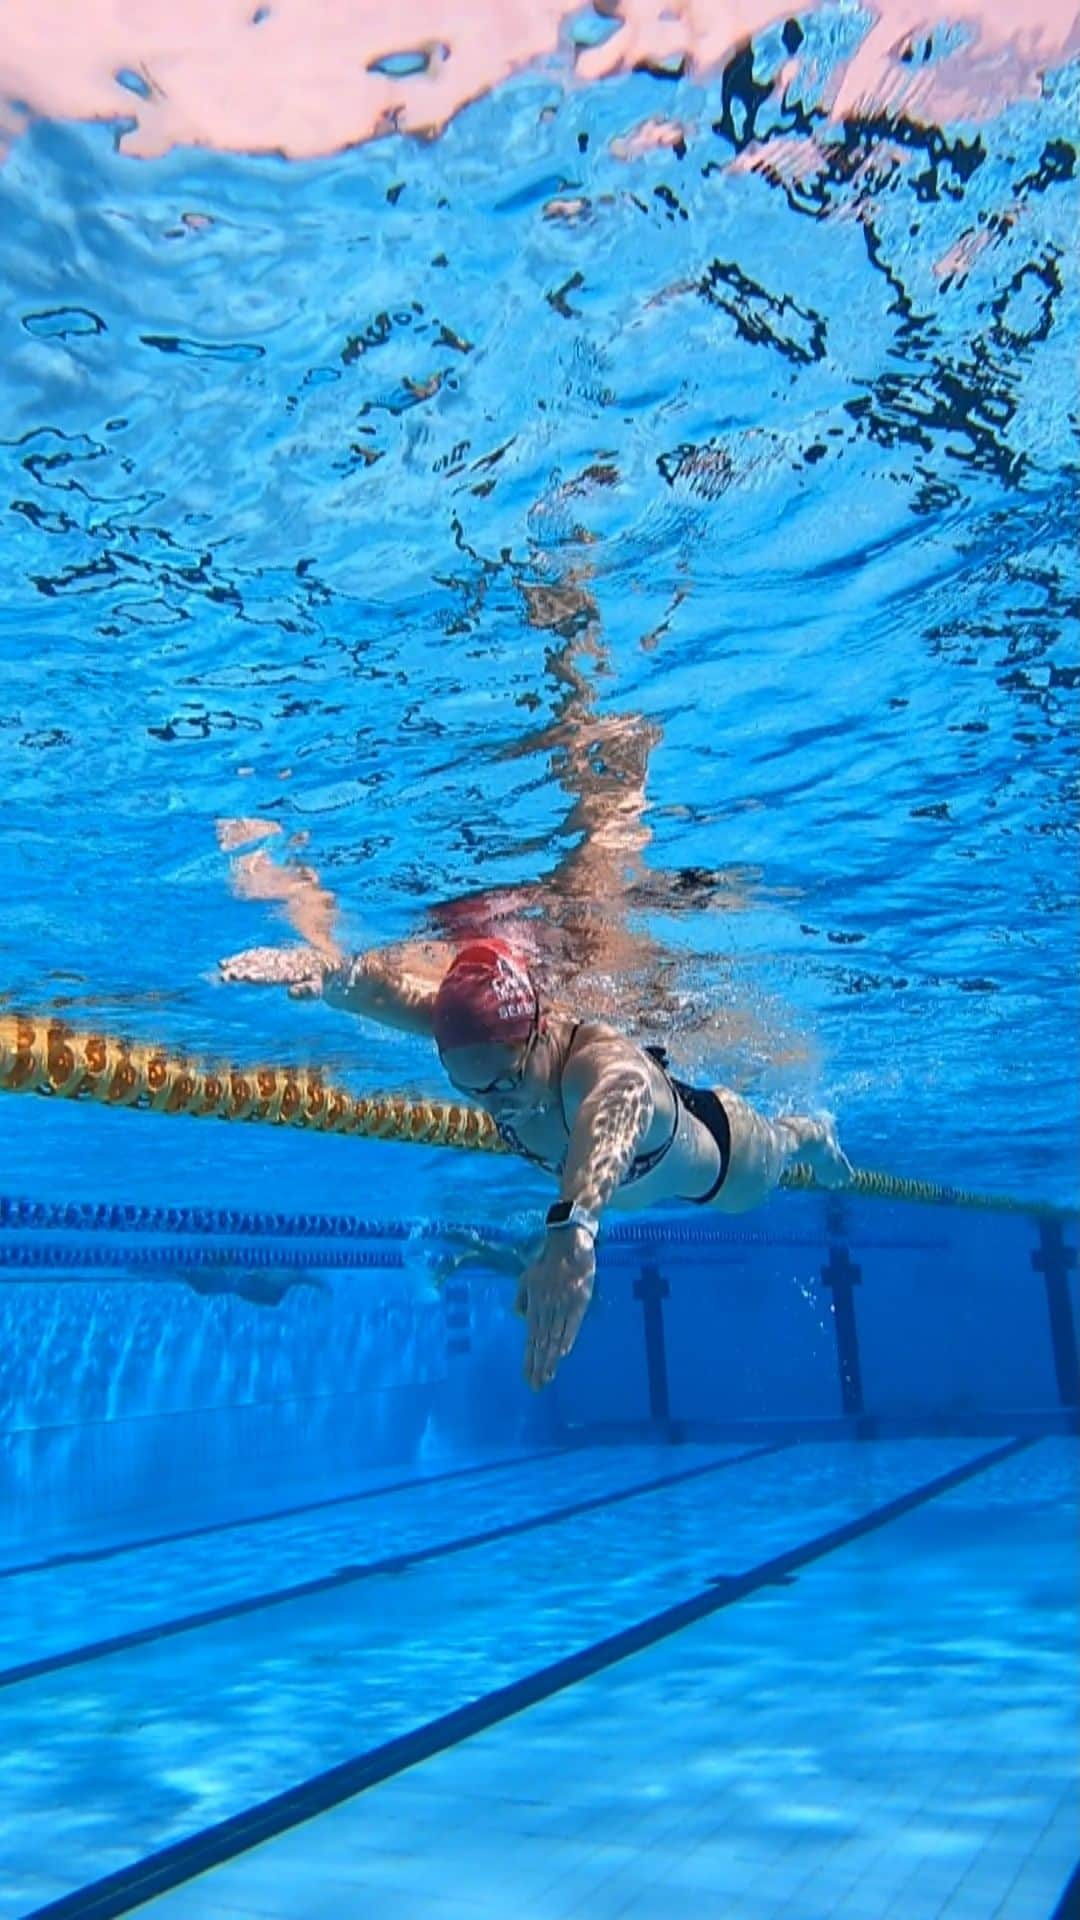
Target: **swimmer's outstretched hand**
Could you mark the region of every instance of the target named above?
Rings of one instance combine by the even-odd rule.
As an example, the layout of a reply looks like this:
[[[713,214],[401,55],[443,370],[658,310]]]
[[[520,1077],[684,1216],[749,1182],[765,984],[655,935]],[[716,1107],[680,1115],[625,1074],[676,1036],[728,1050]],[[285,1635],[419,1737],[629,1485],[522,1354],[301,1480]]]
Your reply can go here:
[[[260,947],[248,949],[220,961],[218,968],[219,976],[224,982],[286,987],[292,998],[316,998],[321,995],[327,962],[313,947],[297,946],[288,948]]]
[[[595,1251],[587,1235],[559,1228],[548,1236],[538,1259],[521,1275],[514,1310],[527,1320],[527,1332],[524,1377],[536,1391],[550,1383],[561,1360],[571,1352],[592,1296],[595,1277]]]

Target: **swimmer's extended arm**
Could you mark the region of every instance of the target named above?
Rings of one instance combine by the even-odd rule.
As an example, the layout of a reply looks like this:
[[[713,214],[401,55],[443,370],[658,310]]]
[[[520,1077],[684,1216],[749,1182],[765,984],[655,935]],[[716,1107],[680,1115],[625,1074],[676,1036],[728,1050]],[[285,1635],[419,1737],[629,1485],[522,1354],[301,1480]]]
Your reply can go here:
[[[452,949],[442,942],[409,942],[356,955],[347,961],[330,960],[312,947],[250,949],[219,962],[219,975],[226,982],[284,986],[295,998],[324,998],[329,1005],[396,1028],[430,1037],[433,1030],[433,1008],[438,986],[452,959]]]
[[[564,1105],[573,1118],[561,1185],[561,1197],[598,1216],[617,1189],[636,1156],[651,1127],[655,1110],[649,1069],[637,1047],[623,1036],[603,1031],[594,1040],[587,1037],[577,1043],[562,1080]]]
[[[561,1182],[561,1198],[578,1204],[595,1217],[612,1197],[648,1133],[655,1111],[649,1069],[638,1049],[623,1037],[606,1032],[580,1040],[561,1081],[565,1106],[573,1113],[568,1151]],[[550,1382],[560,1361],[571,1351],[591,1299],[595,1276],[595,1253],[591,1234],[579,1227],[550,1227],[538,1258],[521,1277],[516,1305],[528,1322],[524,1377],[537,1390]]]
[[[341,966],[325,971],[322,980],[322,995],[327,1004],[398,1029],[431,1037],[433,1032],[433,1010],[438,987],[452,960],[452,949],[442,942],[410,942],[359,954]]]
[[[438,987],[453,958],[453,949],[442,941],[411,941],[348,956],[338,931],[338,902],[310,867],[273,861],[263,846],[231,860],[231,885],[238,898],[278,905],[300,939],[300,944],[282,948],[258,947],[231,956],[219,962],[219,977],[226,982],[286,987],[293,998],[323,998],[331,1005],[383,1024],[430,1037],[433,1030],[433,1006]],[[218,821],[218,842],[226,851],[281,832],[277,822],[257,819]]]

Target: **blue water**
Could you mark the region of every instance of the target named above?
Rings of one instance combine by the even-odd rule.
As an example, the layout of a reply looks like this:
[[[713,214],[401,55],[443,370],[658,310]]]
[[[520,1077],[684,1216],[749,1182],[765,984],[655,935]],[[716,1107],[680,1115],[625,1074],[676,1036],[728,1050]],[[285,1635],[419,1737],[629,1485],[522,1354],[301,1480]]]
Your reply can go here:
[[[267,817],[336,891],[355,941],[380,944],[432,924],[454,899],[496,891],[556,923],[577,955],[614,924],[648,945],[628,958],[622,1000],[683,1041],[682,1061],[775,1101],[813,1099],[836,1109],[857,1161],[1067,1202],[1076,1195],[1075,615],[1076,93],[1070,70],[1039,100],[899,145],[889,125],[824,129],[818,172],[797,191],[782,172],[733,172],[717,85],[633,75],[565,93],[555,72],[525,75],[461,114],[435,143],[388,140],[304,165],[185,151],[142,165],[103,127],[33,125],[0,172],[5,284],[0,400],[7,567],[0,609],[5,987],[16,1005],[70,1002],[131,1031],[187,1045],[321,1060],[377,1081],[437,1084],[427,1051],[211,982],[221,953],[289,936],[272,909],[234,900],[213,830],[219,816]],[[590,873],[581,844],[623,804],[638,814],[649,844]],[[610,142],[659,110],[690,127],[685,152],[615,159]],[[771,99],[754,123],[767,167],[795,112]],[[934,273],[952,245],[991,231],[966,278]],[[181,1157],[152,1186],[187,1192],[195,1170]],[[571,190],[590,210],[574,222],[544,217]],[[243,1161],[236,1177],[256,1197],[261,1172]],[[780,45],[764,40],[758,71],[773,71]],[[662,972],[662,1017],[646,1016]]]
[[[32,121],[0,163],[0,774],[1,1006],[224,1059],[319,1065],[357,1090],[445,1091],[431,1047],[270,990],[220,983],[221,956],[296,939],[278,902],[253,897],[221,822],[261,821],[267,874],[317,873],[353,946],[524,926],[575,999],[771,1109],[829,1110],[854,1163],[1016,1199],[1010,1216],[784,1195],[734,1228],[673,1209],[602,1243],[596,1303],[552,1392],[528,1394],[507,1278],[483,1262],[453,1270],[463,1224],[522,1236],[551,1193],[522,1163],[0,1096],[0,1200],[0,1253],[0,1919],[160,1911],[163,1920],[314,1920],[369,1911],[384,1920],[1049,1920],[1075,1866],[1076,1231],[1022,1206],[1075,1207],[1078,1124],[1076,450],[1077,68],[976,122],[824,119],[829,74],[852,43],[854,15],[825,10],[798,81],[763,94],[750,124],[722,78],[628,73],[585,88],[555,60],[519,74],[427,140],[388,138],[312,162],[188,150],[136,161],[118,127]],[[686,137],[627,161],[619,139],[660,112]],[[784,64],[777,32],[753,49],[762,87]]]

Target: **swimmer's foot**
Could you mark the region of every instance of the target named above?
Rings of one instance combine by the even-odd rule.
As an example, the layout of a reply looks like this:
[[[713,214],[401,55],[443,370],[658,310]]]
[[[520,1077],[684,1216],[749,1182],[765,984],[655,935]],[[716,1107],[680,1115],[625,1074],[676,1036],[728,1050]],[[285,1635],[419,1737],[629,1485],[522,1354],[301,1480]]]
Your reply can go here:
[[[817,1184],[823,1188],[833,1190],[848,1186],[854,1177],[854,1170],[839,1144],[834,1124],[828,1120],[793,1117],[779,1123],[795,1138],[790,1158],[809,1167]]]
[[[808,1145],[805,1157],[810,1165],[817,1184],[824,1188],[833,1190],[849,1186],[854,1176],[854,1171],[846,1155],[841,1148],[833,1125],[829,1121],[819,1124],[818,1137]]]
[[[261,947],[248,949],[220,961],[218,968],[219,976],[223,982],[285,987],[294,998],[314,998],[321,994],[326,962],[314,948],[306,946],[287,948]]]
[[[430,1263],[434,1283],[438,1288],[463,1269],[476,1268],[517,1280],[534,1256],[535,1248],[531,1242],[513,1243],[486,1237],[480,1230],[470,1226],[457,1227],[452,1225],[444,1229],[444,1238],[452,1249],[432,1256]]]

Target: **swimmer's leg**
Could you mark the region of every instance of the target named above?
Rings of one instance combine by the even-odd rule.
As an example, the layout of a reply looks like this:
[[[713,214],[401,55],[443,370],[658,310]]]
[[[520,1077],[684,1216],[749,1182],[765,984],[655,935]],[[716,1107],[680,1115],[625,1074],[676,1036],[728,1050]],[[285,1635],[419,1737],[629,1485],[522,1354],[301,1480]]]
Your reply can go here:
[[[798,1115],[769,1120],[727,1088],[718,1090],[730,1122],[731,1152],[728,1174],[713,1203],[722,1212],[742,1212],[762,1203],[775,1188],[788,1167],[799,1162],[809,1166],[817,1182],[830,1189],[845,1186],[852,1177],[851,1166],[839,1145],[832,1122],[824,1118]]]

